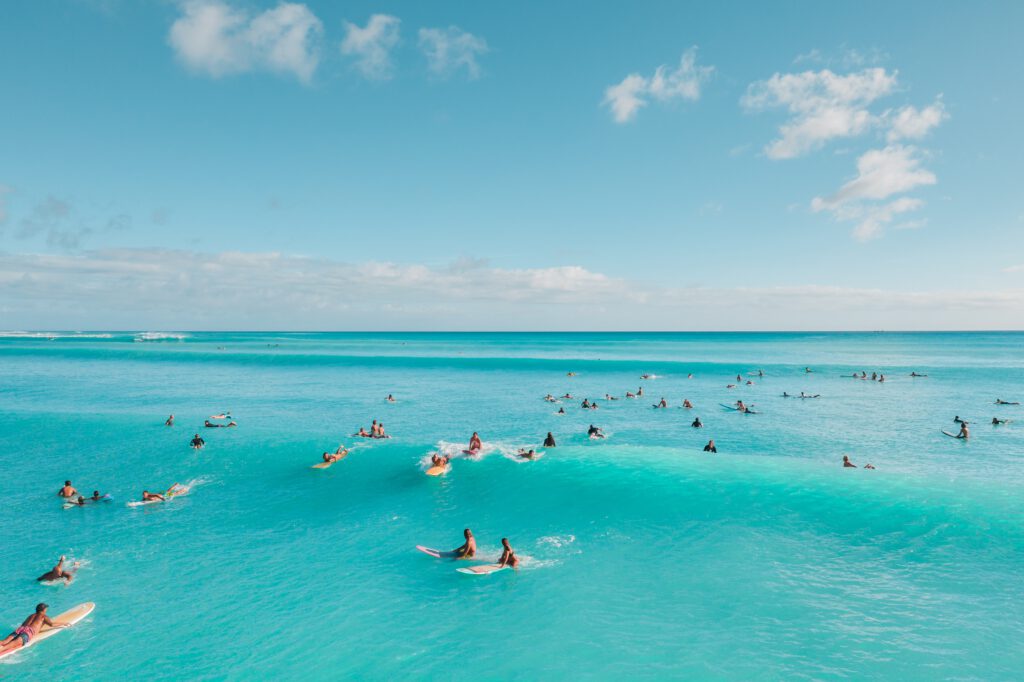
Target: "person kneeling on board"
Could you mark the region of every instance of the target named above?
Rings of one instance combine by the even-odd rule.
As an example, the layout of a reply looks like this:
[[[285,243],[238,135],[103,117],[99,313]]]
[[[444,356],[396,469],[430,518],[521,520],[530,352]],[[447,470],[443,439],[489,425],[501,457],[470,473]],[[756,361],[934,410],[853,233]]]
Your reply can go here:
[[[35,612],[23,621],[22,625],[0,642],[0,654],[26,646],[34,636],[35,637],[43,625],[53,628],[68,627],[68,624],[55,624],[46,614],[48,605],[44,603],[39,603],[36,608]]]
[[[498,566],[503,567],[507,566],[514,569],[518,567],[519,561],[511,547],[507,538],[502,538],[501,542],[503,547],[503,552],[497,564]]]

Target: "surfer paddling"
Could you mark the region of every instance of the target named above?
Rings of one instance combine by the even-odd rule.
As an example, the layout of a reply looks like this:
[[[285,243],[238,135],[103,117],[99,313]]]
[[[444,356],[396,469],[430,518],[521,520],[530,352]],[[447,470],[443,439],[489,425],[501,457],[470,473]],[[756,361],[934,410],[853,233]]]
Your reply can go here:
[[[1000,405],[1019,405],[1022,403],[1018,402],[1006,401],[998,398],[995,400],[995,404]]]
[[[323,462],[328,463],[333,463],[343,458],[348,454],[348,450],[343,445],[339,445],[334,453],[324,452],[322,456]]]
[[[40,632],[43,626],[50,628],[58,628],[69,627],[69,624],[55,624],[46,614],[49,605],[40,602],[36,607],[35,612],[23,621],[22,625],[0,642],[0,655],[25,646]]]
[[[69,584],[73,579],[75,570],[69,571],[63,569],[66,558],[63,554],[56,565],[47,572],[35,579],[40,582],[46,582],[64,580],[65,584]]]
[[[142,502],[161,501],[167,501],[164,495],[156,493],[151,493],[147,489],[142,492]]]
[[[600,427],[597,427],[591,424],[588,429],[588,437],[592,439],[601,439],[605,438],[605,435]]]

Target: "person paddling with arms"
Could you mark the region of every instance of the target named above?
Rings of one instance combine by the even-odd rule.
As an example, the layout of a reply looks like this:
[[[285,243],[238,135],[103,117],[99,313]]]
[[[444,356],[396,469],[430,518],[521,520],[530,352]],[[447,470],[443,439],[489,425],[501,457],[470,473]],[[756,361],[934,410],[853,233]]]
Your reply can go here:
[[[69,624],[55,624],[46,614],[49,605],[41,603],[36,606],[35,612],[23,621],[22,625],[0,642],[0,655],[25,646],[40,632],[42,627],[57,628],[69,627]]]

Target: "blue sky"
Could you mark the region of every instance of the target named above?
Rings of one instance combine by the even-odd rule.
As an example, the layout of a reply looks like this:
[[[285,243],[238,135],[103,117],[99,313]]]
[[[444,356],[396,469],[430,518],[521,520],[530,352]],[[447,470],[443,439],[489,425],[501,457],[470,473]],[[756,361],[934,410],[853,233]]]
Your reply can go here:
[[[616,3],[342,2],[40,0],[5,3],[0,12],[0,65],[5,95],[0,114],[0,327],[8,329],[128,328],[167,329],[736,329],[1019,328],[1024,317],[1024,200],[1021,196],[1024,105],[1022,3]]]

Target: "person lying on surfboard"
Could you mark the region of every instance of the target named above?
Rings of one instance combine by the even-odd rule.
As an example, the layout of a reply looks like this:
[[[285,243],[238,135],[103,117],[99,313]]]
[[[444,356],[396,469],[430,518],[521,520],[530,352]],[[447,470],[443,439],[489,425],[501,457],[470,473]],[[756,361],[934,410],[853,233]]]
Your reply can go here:
[[[1005,401],[1001,399],[997,398],[995,402],[995,404],[1004,405],[1020,405],[1020,402],[1015,402]]]
[[[35,613],[31,615],[23,621],[22,625],[0,642],[0,654],[20,648],[28,644],[31,638],[35,637],[43,625],[53,628],[69,627],[69,624],[56,624],[47,617],[46,612],[48,605],[40,602],[36,607]]]
[[[442,467],[447,466],[450,460],[450,456],[440,456],[436,453],[431,454],[431,459],[433,466]]]
[[[470,529],[466,528],[464,531],[464,535],[466,542],[461,546],[453,550],[456,559],[468,559],[474,557],[476,550],[476,544],[475,539]]]
[[[69,584],[73,579],[74,575],[74,571],[64,571],[63,566],[66,558],[63,554],[56,565],[49,571],[35,579],[40,582],[50,581],[65,580],[65,584]]]
[[[482,442],[477,432],[473,432],[473,433],[469,441],[468,451],[473,452],[477,452],[482,449]]]
[[[165,422],[165,426],[173,426],[174,422],[174,416],[172,413]]]
[[[518,567],[519,561],[511,547],[507,538],[502,538],[501,542],[503,547],[503,552],[497,564],[498,566],[503,567],[507,566],[515,569]]]
[[[992,425],[996,425],[1005,424],[1009,422],[1009,420],[1005,419],[998,419],[997,417],[993,417],[992,421]]]
[[[536,453],[534,449],[530,449],[528,450],[521,448],[518,453],[518,456],[525,459],[530,459],[530,460],[534,459]]]
[[[70,480],[66,480],[63,486],[59,490],[57,494],[62,497],[66,498],[70,498],[74,497],[78,495],[78,491],[73,487]]]
[[[324,462],[331,463],[338,461],[343,457],[348,454],[348,450],[342,445],[340,445],[334,453],[324,452],[322,457]]]
[[[142,494],[142,500],[143,502],[159,500],[160,501],[166,501],[166,499],[163,495],[156,493],[151,493],[147,491],[149,490],[144,490]]]

